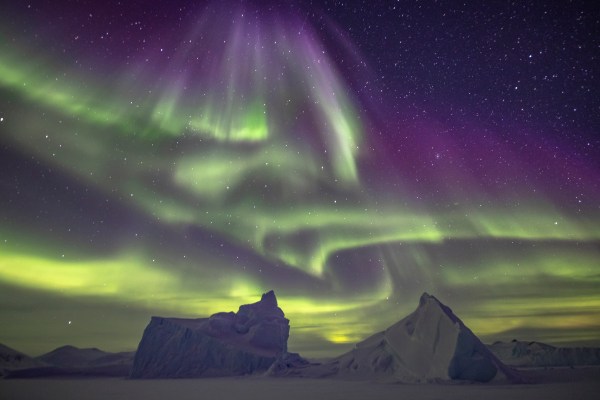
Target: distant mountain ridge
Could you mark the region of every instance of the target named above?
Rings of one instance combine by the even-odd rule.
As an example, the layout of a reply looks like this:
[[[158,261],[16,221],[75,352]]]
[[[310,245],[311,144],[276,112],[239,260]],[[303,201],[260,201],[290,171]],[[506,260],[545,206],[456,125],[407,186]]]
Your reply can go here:
[[[82,367],[87,366],[94,361],[103,357],[107,356],[108,353],[102,351],[96,348],[85,348],[81,349],[71,345],[67,345],[58,348],[50,352],[40,356],[37,359],[54,366],[61,367]]]
[[[4,375],[9,378],[29,378],[59,376],[127,376],[131,368],[134,352],[109,353],[96,348],[88,348],[82,349],[68,345],[58,348],[35,358],[27,357],[25,366],[4,366]],[[4,348],[17,352],[5,346],[0,345],[0,360],[4,359]]]
[[[565,347],[558,347],[534,341],[528,342],[514,340],[508,343],[498,342],[488,346],[493,353],[507,365],[522,367],[545,367],[568,366],[600,365],[600,348],[580,347],[567,348]]]

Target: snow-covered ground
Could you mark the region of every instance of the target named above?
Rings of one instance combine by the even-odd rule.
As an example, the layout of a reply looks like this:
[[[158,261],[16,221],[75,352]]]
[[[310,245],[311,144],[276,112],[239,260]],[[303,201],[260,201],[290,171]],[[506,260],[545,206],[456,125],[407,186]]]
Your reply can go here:
[[[228,378],[157,380],[97,379],[54,379],[0,380],[0,399],[6,400],[55,399],[77,399],[81,400],[102,399],[174,399],[178,400],[197,399],[260,399],[310,400],[325,399],[331,400],[374,399],[456,399],[465,400],[472,399],[501,400],[538,399],[550,400],[569,399],[597,399],[600,392],[600,368],[596,367],[564,368],[529,370],[526,374],[546,383],[527,384],[392,384],[321,379],[264,378]]]

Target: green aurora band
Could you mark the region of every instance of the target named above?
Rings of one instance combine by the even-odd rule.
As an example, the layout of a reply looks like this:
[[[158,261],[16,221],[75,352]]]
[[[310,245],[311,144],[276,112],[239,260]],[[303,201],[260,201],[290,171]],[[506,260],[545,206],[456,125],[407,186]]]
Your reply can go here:
[[[200,62],[200,71],[214,71],[198,81],[171,72],[199,50],[196,44],[182,47],[154,84],[135,67],[121,74],[90,77],[64,67],[61,62],[7,42],[0,43],[0,92],[18,111],[2,122],[2,139],[55,170],[149,221],[173,238],[184,238],[193,229],[205,232],[233,255],[178,248],[177,240],[163,243],[159,234],[141,231],[133,240],[116,235],[113,251],[93,255],[94,242],[81,247],[42,229],[31,229],[11,220],[0,230],[0,282],[6,290],[0,299],[8,305],[10,293],[42,299],[58,316],[66,301],[88,309],[99,303],[106,322],[127,328],[108,334],[99,327],[103,322],[82,316],[89,330],[104,333],[80,339],[83,331],[65,333],[57,322],[47,324],[48,343],[37,343],[35,319],[21,317],[1,334],[0,339],[37,353],[59,344],[97,345],[87,340],[104,340],[113,350],[133,348],[150,313],[196,316],[234,309],[241,303],[253,302],[260,293],[273,287],[292,326],[291,349],[310,355],[330,354],[397,320],[412,308],[419,292],[425,290],[444,295],[473,330],[485,338],[506,338],[514,332],[536,332],[538,338],[556,342],[593,342],[600,338],[599,258],[600,222],[597,211],[579,215],[565,211],[541,194],[521,193],[519,206],[511,207],[484,193],[475,193],[471,199],[446,208],[411,200],[408,182],[387,190],[372,187],[361,175],[360,164],[375,157],[368,139],[368,119],[326,51],[309,29],[301,36],[286,35],[282,26],[256,28],[234,23],[221,54]],[[135,316],[126,322],[118,313],[126,305]],[[235,254],[253,254],[253,258],[235,262]],[[195,42],[203,31],[198,27],[189,34]],[[267,43],[266,36],[279,38]]]

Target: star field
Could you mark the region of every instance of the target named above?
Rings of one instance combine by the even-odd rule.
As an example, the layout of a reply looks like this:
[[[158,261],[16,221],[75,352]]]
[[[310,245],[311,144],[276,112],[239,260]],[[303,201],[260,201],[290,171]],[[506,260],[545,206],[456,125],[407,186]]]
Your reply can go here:
[[[203,316],[251,302],[265,290],[274,289],[292,326],[290,349],[308,355],[332,355],[408,313],[423,290],[444,299],[483,340],[540,340],[553,343],[598,344],[600,321],[600,223],[600,104],[597,94],[600,12],[591,2],[550,5],[527,2],[489,4],[441,2],[228,2],[139,2],[33,1],[0,6],[0,289],[1,342],[36,354],[66,343],[115,350],[133,349],[150,315]]]

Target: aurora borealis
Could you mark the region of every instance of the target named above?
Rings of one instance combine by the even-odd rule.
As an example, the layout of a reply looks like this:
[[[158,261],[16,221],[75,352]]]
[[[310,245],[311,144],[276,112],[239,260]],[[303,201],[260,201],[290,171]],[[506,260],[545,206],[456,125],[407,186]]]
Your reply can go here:
[[[291,324],[290,349],[308,356],[335,354],[408,314],[424,290],[444,300],[483,340],[536,340],[565,344],[600,344],[600,106],[597,83],[600,18],[597,8],[584,2],[553,6],[525,3],[501,5],[375,2],[153,2],[151,6],[141,2],[31,1],[0,5],[0,342],[34,355],[66,343],[115,351],[135,348],[150,315],[197,317],[234,309],[273,288]]]

